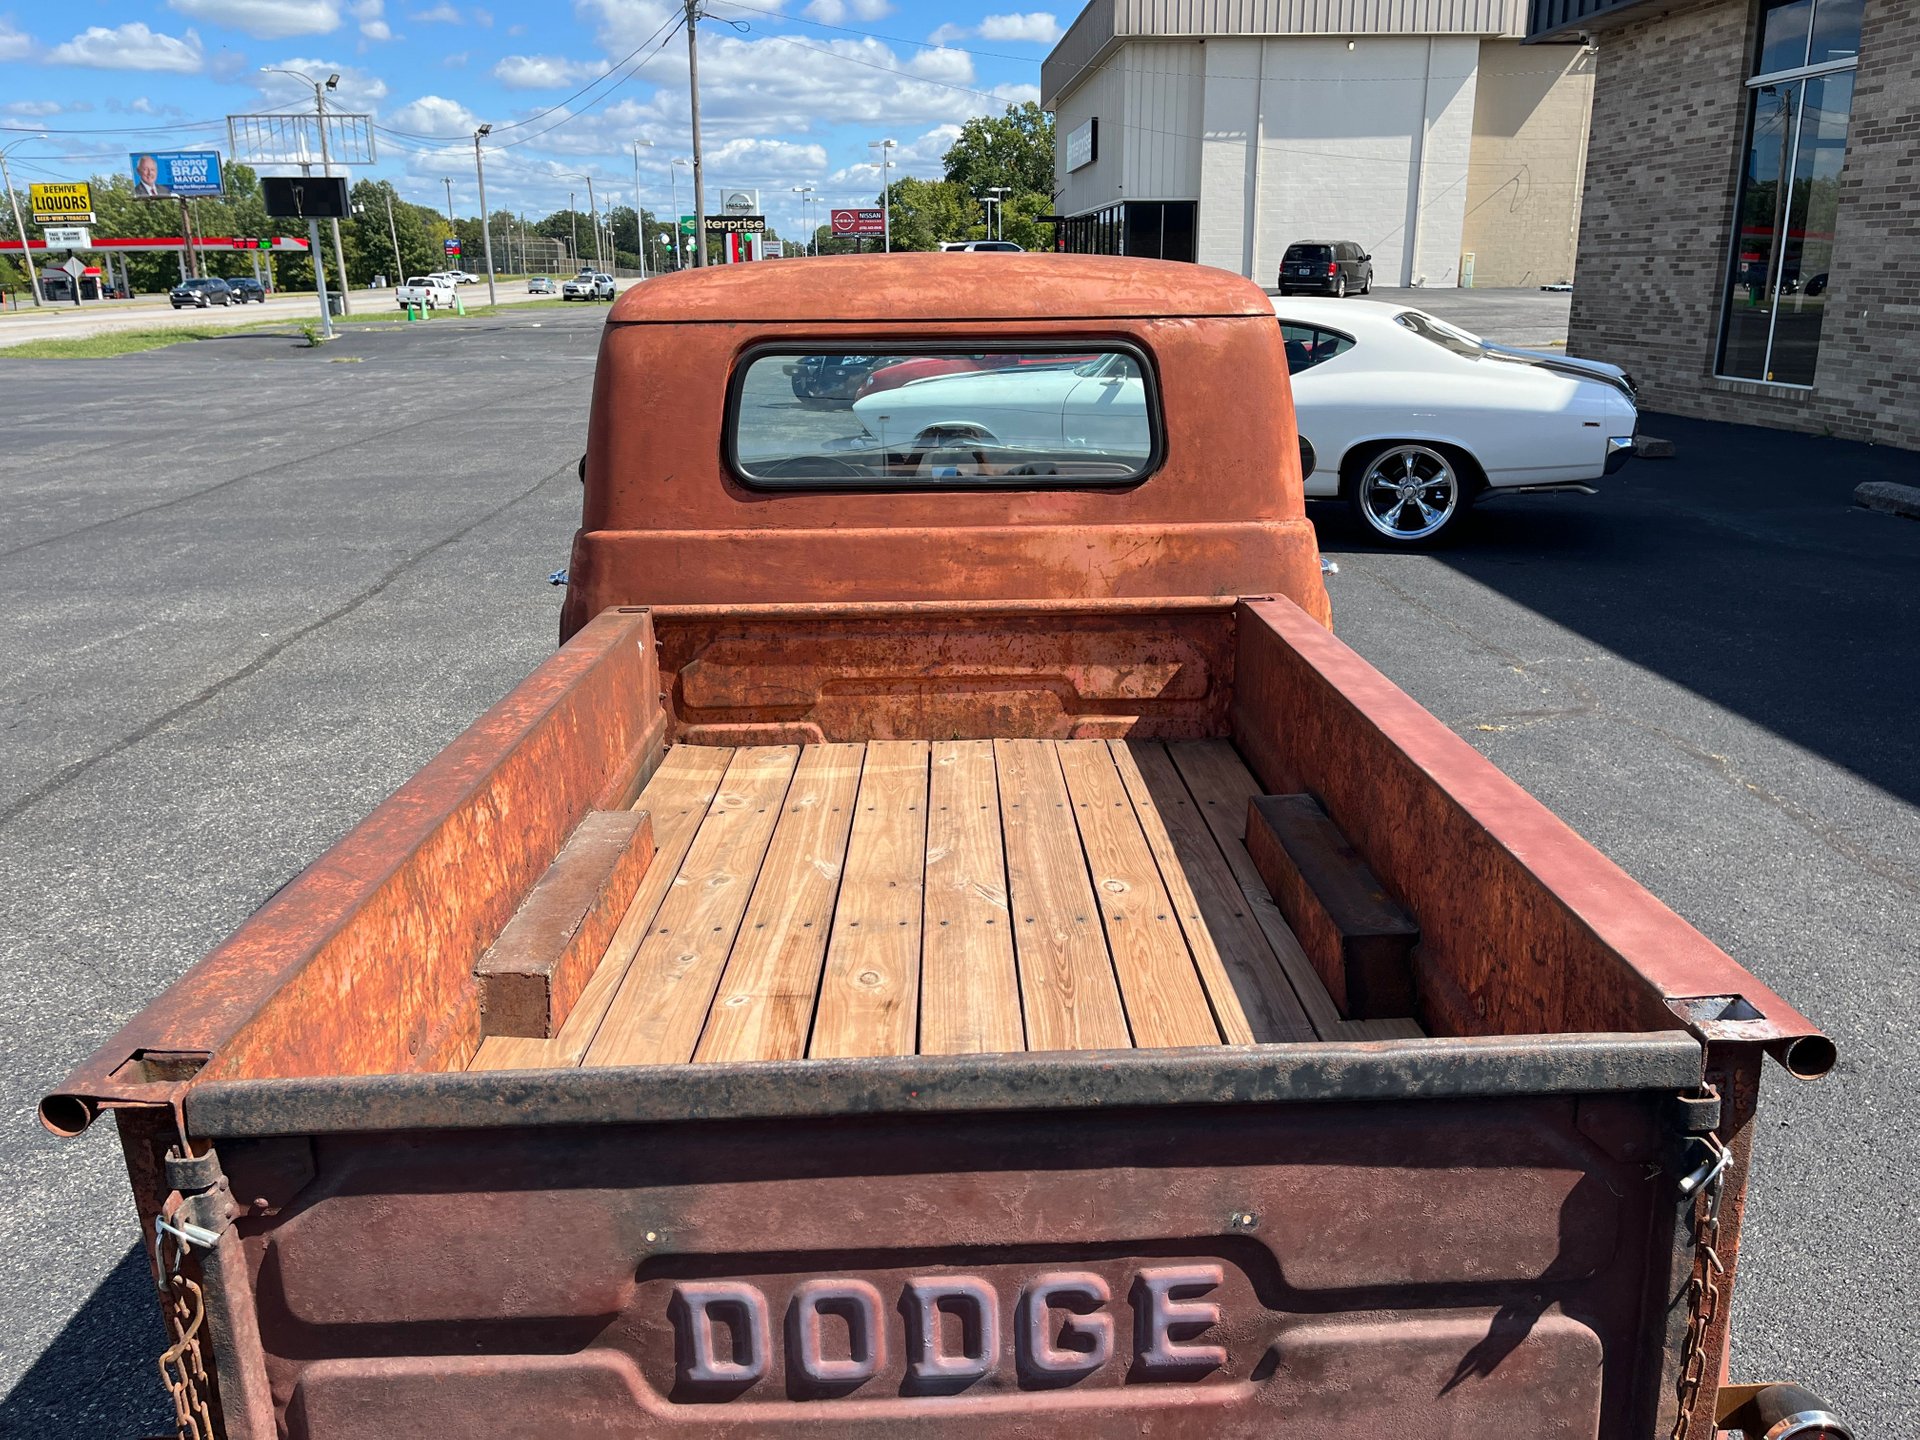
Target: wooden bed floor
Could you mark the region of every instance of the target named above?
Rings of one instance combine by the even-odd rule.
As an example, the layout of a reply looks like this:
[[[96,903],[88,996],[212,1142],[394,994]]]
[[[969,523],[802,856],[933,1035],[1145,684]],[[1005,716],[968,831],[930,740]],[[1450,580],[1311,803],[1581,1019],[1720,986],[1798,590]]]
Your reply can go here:
[[[1412,1021],[1343,1022],[1254,869],[1241,838],[1256,782],[1228,742],[985,740],[671,749],[635,804],[652,812],[657,854],[591,982],[553,1039],[486,1038],[469,1068],[491,1069],[1262,1043],[1419,1035]]]

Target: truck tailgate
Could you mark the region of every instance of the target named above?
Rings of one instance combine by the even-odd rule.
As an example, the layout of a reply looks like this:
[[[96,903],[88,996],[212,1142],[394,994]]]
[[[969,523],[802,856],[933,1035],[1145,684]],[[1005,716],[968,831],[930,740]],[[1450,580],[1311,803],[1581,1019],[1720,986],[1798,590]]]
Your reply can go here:
[[[1159,1051],[212,1082],[190,1094],[187,1117],[253,1210],[222,1242],[212,1311],[260,1332],[228,1433],[334,1437],[762,1435],[998,1435],[1335,1436],[1500,1434],[1524,1413],[1530,1435],[1646,1435],[1659,1402],[1665,1314],[1688,1274],[1669,1159],[1702,1063],[1698,1041],[1666,1032]]]

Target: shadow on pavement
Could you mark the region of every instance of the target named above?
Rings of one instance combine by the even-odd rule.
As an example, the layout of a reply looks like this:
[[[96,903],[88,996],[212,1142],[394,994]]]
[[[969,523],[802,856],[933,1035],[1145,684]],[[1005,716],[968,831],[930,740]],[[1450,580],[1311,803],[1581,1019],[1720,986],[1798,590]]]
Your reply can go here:
[[[1851,489],[1866,479],[1920,485],[1920,454],[1793,433],[1643,414],[1641,431],[1675,441],[1676,459],[1635,462],[1599,484],[1600,497],[1508,497],[1475,510],[1457,542],[1432,552],[1437,560],[1530,610],[1913,803],[1920,796],[1920,523],[1853,507]],[[1328,554],[1376,549],[1338,506],[1315,505],[1311,512]]]
[[[97,1437],[103,1440],[174,1433],[172,1413],[155,1364],[164,1334],[145,1252],[135,1246],[123,1258],[0,1403],[0,1436]]]

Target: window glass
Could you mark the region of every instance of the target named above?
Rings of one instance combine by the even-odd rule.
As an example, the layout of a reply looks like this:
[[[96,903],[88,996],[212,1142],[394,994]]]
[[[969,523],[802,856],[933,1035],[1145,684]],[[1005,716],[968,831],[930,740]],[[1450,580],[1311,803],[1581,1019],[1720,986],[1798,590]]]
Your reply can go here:
[[[1858,57],[1862,25],[1863,0],[1819,0],[1815,11],[1808,63],[1816,65]]]
[[[1731,377],[1810,386],[1814,378],[1832,260],[1839,177],[1845,155],[1854,83],[1851,71],[1803,81],[1766,84],[1754,88],[1748,157],[1738,208],[1739,228],[1725,305],[1719,373]]]
[[[1318,328],[1282,321],[1280,326],[1286,351],[1289,373],[1295,374],[1323,363],[1353,348],[1354,342],[1350,337]]]
[[[1395,317],[1397,323],[1435,344],[1468,358],[1481,359],[1485,352],[1479,337],[1430,315],[1416,311],[1405,311]]]
[[[1295,244],[1288,247],[1283,257],[1283,263],[1327,263],[1333,259],[1331,247],[1327,245]]]
[[[814,352],[757,356],[738,378],[729,419],[729,441],[735,468],[743,480],[767,488],[959,488],[1109,484],[1142,478],[1155,451],[1160,418],[1141,361],[1129,350],[994,350],[891,353]]]
[[[1770,0],[1761,11],[1759,49],[1754,74],[1763,75],[1799,68],[1807,63],[1807,49],[1815,0]]]

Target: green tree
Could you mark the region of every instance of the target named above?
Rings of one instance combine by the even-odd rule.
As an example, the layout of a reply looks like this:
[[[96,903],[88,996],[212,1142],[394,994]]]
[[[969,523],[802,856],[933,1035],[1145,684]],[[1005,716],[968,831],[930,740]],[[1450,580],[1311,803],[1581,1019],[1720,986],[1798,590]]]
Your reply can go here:
[[[910,177],[894,183],[889,191],[891,248],[897,251],[936,251],[942,243],[969,238],[973,231],[973,221],[978,208],[964,186],[950,181],[930,181]]]
[[[995,187],[1003,189],[999,222],[1003,237],[1030,250],[1052,248],[1053,229],[1038,218],[1053,212],[1053,118],[1032,101],[1008,107],[1002,116],[969,120],[944,157],[945,179],[963,190],[975,202],[965,234],[950,238],[986,238],[987,207],[983,202]]]

